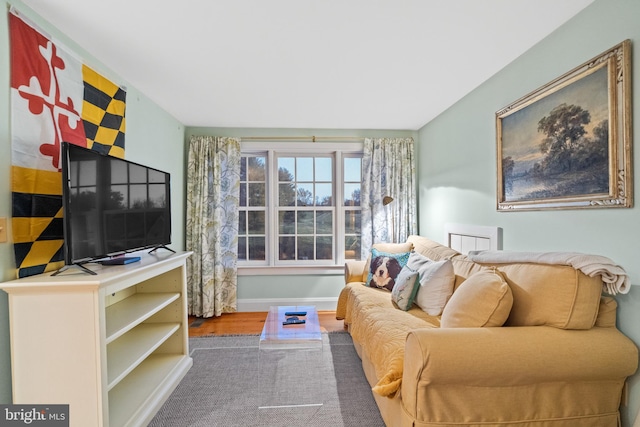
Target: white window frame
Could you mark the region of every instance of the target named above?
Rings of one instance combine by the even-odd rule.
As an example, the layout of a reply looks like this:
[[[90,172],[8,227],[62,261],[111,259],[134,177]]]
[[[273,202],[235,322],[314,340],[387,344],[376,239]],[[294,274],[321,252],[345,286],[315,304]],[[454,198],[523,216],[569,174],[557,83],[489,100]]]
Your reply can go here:
[[[320,142],[308,143],[247,141],[241,143],[241,149],[242,155],[260,155],[266,157],[267,167],[266,199],[268,202],[265,227],[266,237],[265,247],[266,253],[266,261],[238,261],[238,274],[243,275],[334,274],[341,274],[344,269],[345,256],[344,211],[353,207],[344,205],[344,186],[343,161],[344,157],[363,156],[363,144],[359,142],[332,142],[328,143]],[[334,163],[334,179],[333,186],[334,204],[333,208],[335,215],[333,236],[334,240],[334,261],[315,260],[309,263],[301,261],[293,262],[282,262],[277,259],[278,249],[278,208],[277,204],[278,184],[276,179],[278,170],[277,157],[298,156],[325,156],[332,155]]]

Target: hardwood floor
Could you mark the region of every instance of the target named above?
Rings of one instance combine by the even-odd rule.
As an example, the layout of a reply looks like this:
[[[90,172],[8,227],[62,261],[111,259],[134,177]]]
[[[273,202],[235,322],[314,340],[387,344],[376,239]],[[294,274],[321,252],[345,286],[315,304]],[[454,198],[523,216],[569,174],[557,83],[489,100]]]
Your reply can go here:
[[[189,328],[189,336],[193,337],[211,335],[224,335],[261,334],[267,314],[267,312],[241,312],[239,313],[226,313],[219,317],[205,318],[201,318],[190,316],[188,320]],[[322,332],[344,331],[344,321],[335,319],[335,311],[318,311],[318,315]]]

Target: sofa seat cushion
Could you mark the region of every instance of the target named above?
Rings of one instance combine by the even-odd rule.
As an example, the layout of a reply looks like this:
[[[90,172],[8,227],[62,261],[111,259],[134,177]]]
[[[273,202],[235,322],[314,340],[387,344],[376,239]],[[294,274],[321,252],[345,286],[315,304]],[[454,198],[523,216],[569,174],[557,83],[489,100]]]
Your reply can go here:
[[[380,396],[393,397],[400,388],[402,379],[406,336],[412,330],[424,328],[436,328],[440,326],[440,321],[438,317],[428,315],[418,307],[414,306],[407,311],[398,310],[393,304],[389,293],[383,290],[365,286],[361,283],[355,282],[345,286],[340,295],[337,312],[341,310],[340,305],[344,306],[344,315],[345,323],[350,325],[350,332],[354,342],[361,346],[364,356],[370,360],[375,368],[376,376],[378,381],[372,390]]]

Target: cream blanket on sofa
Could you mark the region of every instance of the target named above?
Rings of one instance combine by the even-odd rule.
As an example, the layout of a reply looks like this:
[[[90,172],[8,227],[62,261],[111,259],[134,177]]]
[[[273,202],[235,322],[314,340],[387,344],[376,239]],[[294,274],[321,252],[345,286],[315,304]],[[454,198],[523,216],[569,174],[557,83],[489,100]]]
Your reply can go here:
[[[630,288],[629,278],[625,270],[610,259],[603,256],[571,252],[523,252],[501,251],[488,251],[473,251],[469,252],[468,256],[472,261],[483,264],[493,264],[516,263],[520,262],[531,263],[568,265],[578,270],[591,277],[601,275],[603,282],[603,291],[614,296],[619,293],[625,294],[629,292]]]

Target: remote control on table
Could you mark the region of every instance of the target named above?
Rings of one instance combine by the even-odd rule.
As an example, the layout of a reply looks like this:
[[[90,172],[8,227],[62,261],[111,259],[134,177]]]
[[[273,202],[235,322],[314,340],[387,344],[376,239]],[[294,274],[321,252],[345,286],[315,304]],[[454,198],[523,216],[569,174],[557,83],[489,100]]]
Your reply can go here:
[[[307,312],[305,311],[293,311],[289,312],[285,312],[285,316],[306,316]]]
[[[301,324],[304,324],[306,320],[302,319],[289,319],[285,321],[284,320],[283,325]]]

